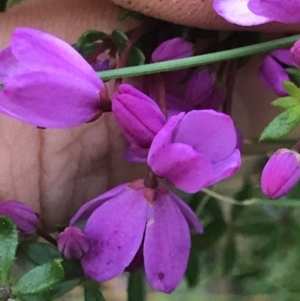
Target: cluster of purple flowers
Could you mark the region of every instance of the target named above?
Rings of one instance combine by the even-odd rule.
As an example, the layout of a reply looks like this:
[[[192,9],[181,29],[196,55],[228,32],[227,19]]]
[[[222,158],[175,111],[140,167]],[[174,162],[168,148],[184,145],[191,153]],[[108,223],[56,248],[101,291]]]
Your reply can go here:
[[[203,229],[196,215],[185,202],[172,192],[172,186],[188,193],[194,193],[234,174],[241,164],[238,134],[230,116],[216,111],[225,99],[213,75],[208,69],[197,69],[192,72],[182,71],[172,71],[165,76],[167,114],[163,113],[155,101],[150,88],[149,96],[129,84],[121,84],[112,96],[112,111],[121,130],[131,145],[125,155],[130,161],[147,163],[149,171],[145,178],[118,186],[83,205],[71,220],[69,226],[58,236],[58,247],[65,257],[79,259],[87,276],[98,281],[106,281],[125,271],[144,266],[147,277],[156,290],[169,293],[175,289],[182,279],[187,265],[191,242],[189,227],[202,234]],[[106,87],[94,70],[72,47],[54,36],[32,29],[20,28],[13,33],[11,44],[0,53],[0,80],[2,88],[0,92],[0,112],[40,127],[53,128],[67,128],[80,125],[94,119],[102,114],[107,101]],[[265,168],[262,178],[262,189],[271,198],[281,197],[299,177],[298,154],[287,150],[282,150],[274,155]],[[33,211],[23,204],[12,201],[2,201],[0,205],[0,213],[11,217],[17,224],[21,232],[30,233],[35,230],[37,219]],[[151,61],[155,62],[191,56],[194,52],[193,45],[182,38],[176,38],[162,43],[153,53]],[[281,92],[281,78],[272,78],[268,71],[271,67],[285,71],[280,63],[289,66],[293,63],[280,51],[275,51],[267,59],[261,75]],[[277,173],[278,179],[274,180],[274,170],[281,166],[282,160],[290,163],[288,171]],[[215,7],[223,8],[234,1],[216,1]],[[173,86],[185,82],[185,88],[175,92]],[[264,1],[241,1],[241,7],[246,8],[246,2],[253,3]],[[77,227],[79,221],[86,221],[83,230]]]

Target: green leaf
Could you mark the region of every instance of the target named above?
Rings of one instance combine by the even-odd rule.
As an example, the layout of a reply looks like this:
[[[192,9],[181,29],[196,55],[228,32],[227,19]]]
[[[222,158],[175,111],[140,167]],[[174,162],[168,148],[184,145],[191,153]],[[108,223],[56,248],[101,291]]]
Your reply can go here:
[[[288,134],[297,126],[298,122],[296,123],[289,123],[287,122],[288,118],[289,115],[287,111],[285,111],[277,116],[276,118],[272,120],[269,124],[264,130],[260,137],[260,141],[265,140],[277,140],[281,138],[282,138]]]
[[[79,49],[85,45],[88,44],[107,38],[109,36],[105,33],[100,31],[94,30],[88,30],[82,34],[78,40],[77,45],[77,46]]]
[[[293,82],[297,82],[295,83],[300,84],[300,70],[297,68],[286,68],[285,70],[289,75]]]
[[[64,259],[61,263],[64,269],[64,280],[71,280],[75,278],[79,278],[84,276],[84,273],[81,265],[79,260],[69,259]]]
[[[128,288],[127,293],[128,291],[128,296],[127,300],[130,301],[146,301],[146,291],[145,278],[143,269],[139,269],[139,270],[135,272],[130,274],[128,282]]]
[[[276,229],[276,225],[274,223],[270,222],[252,222],[254,223],[249,223],[242,225],[237,226],[237,231],[241,234],[248,236],[253,236],[251,235],[258,236],[268,236],[272,234],[275,230]]]
[[[232,270],[234,266],[236,260],[237,254],[237,249],[235,240],[232,234],[233,233],[229,233],[227,237],[227,238],[223,254],[223,275],[229,275]]]
[[[226,232],[227,228],[226,224],[223,219],[217,219],[213,220],[204,227],[204,234],[195,236],[195,242],[198,249],[202,250],[206,250],[210,248],[216,244],[223,235]]]
[[[293,82],[289,81],[284,81],[283,84],[284,88],[288,94],[289,94],[294,97],[299,99],[300,97],[300,90]]]
[[[199,282],[200,278],[201,268],[200,257],[199,252],[196,248],[194,243],[193,242],[194,238],[192,241],[192,245],[189,257],[188,265],[185,273],[185,277],[189,288],[191,288],[196,287]]]
[[[83,285],[84,287],[84,291],[85,301],[105,301],[105,300],[99,288],[99,284],[91,280],[86,280]]]
[[[0,90],[3,90],[4,88],[4,84],[2,83],[0,83]]]
[[[36,242],[21,242],[19,246],[21,252],[33,263],[37,265],[41,265],[50,261],[57,258],[61,258],[62,257],[58,249],[51,245],[46,243]]]
[[[272,102],[273,105],[284,109],[288,109],[296,106],[300,104],[299,100],[291,96],[286,96],[288,97],[283,97],[279,98]]]
[[[56,259],[46,263],[42,265],[36,267],[29,271],[18,280],[14,285],[12,289],[14,294],[17,296],[36,294],[44,291],[50,288],[62,280],[64,276],[64,272],[61,263],[61,259]]]
[[[51,301],[63,296],[67,293],[74,289],[76,287],[81,283],[81,279],[74,279],[72,280],[62,281],[51,287],[51,289],[43,292],[39,294],[26,295],[22,295],[22,300],[25,301]]]
[[[14,263],[18,241],[18,231],[13,221],[6,217],[0,215],[0,284],[9,283],[12,267]]]
[[[119,55],[120,56],[121,56],[126,46],[128,39],[128,38],[125,33],[117,29],[116,29],[112,32],[111,36],[112,40],[118,49]],[[134,46],[129,54],[126,66],[132,66],[143,65],[145,62],[145,57],[143,53],[138,47]]]
[[[296,106],[287,110],[288,114],[287,123],[292,124],[299,124],[300,120],[300,104]]]

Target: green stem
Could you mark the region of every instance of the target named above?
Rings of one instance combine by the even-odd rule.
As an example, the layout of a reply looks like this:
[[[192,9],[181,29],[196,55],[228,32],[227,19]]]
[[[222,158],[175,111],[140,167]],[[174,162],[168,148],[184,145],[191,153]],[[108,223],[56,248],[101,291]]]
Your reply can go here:
[[[265,205],[277,207],[300,207],[300,200],[292,199],[269,200],[263,199],[253,198],[242,201],[239,201],[227,196],[225,196],[212,190],[205,188],[201,190],[207,195],[225,203],[227,203],[233,205],[241,206],[260,205]]]
[[[288,47],[292,45],[299,39],[300,39],[300,35],[294,35],[294,36],[261,43],[253,45],[212,53],[174,60],[138,66],[135,66],[117,69],[99,72],[98,73],[102,80],[108,80],[116,78],[125,77],[131,77],[155,73],[187,68],[215,63],[247,56],[259,53],[268,52],[278,48],[283,48]]]

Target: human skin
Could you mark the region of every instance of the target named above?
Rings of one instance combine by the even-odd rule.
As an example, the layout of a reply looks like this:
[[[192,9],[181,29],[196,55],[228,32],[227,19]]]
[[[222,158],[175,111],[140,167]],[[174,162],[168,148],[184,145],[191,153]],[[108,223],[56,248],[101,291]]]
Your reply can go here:
[[[126,144],[111,114],[105,114],[98,121],[68,130],[43,130],[0,114],[0,199],[12,199],[19,200],[33,206],[36,211],[40,213],[44,225],[48,227],[67,222],[80,205],[110,188],[127,181],[143,176],[143,168],[125,162],[123,154]],[[136,26],[138,21],[127,19],[121,23],[117,21],[118,9],[113,3],[106,0],[26,0],[25,3],[16,6],[0,16],[0,49],[9,44],[10,36],[14,28],[21,26],[31,27],[43,30],[53,34],[72,44],[84,31],[90,29],[97,29],[108,32],[116,28],[127,30]],[[275,113],[270,108],[270,101],[276,97],[261,86],[257,77],[257,71],[259,64],[259,58],[250,62],[247,67],[240,71],[237,81],[237,86],[234,97],[235,103],[233,109],[234,116],[237,123],[246,137],[256,137]],[[203,15],[204,20],[210,17]]]

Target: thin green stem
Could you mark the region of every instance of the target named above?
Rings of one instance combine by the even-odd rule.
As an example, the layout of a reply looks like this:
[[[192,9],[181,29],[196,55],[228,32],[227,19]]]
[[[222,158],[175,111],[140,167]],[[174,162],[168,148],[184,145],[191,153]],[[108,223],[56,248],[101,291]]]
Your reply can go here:
[[[269,200],[263,199],[253,198],[246,200],[242,201],[238,201],[230,197],[228,197],[206,188],[205,188],[201,191],[208,195],[218,200],[228,204],[241,206],[260,205],[265,205],[277,207],[300,207],[300,200],[294,199]]]
[[[217,52],[201,55],[180,59],[156,63],[117,69],[99,72],[98,73],[102,80],[108,80],[116,78],[125,77],[131,77],[154,73],[163,72],[180,69],[198,66],[210,64],[234,59],[259,53],[268,52],[278,48],[282,48],[292,46],[299,38],[300,40],[300,35],[295,35],[290,37],[284,38],[243,47]]]

